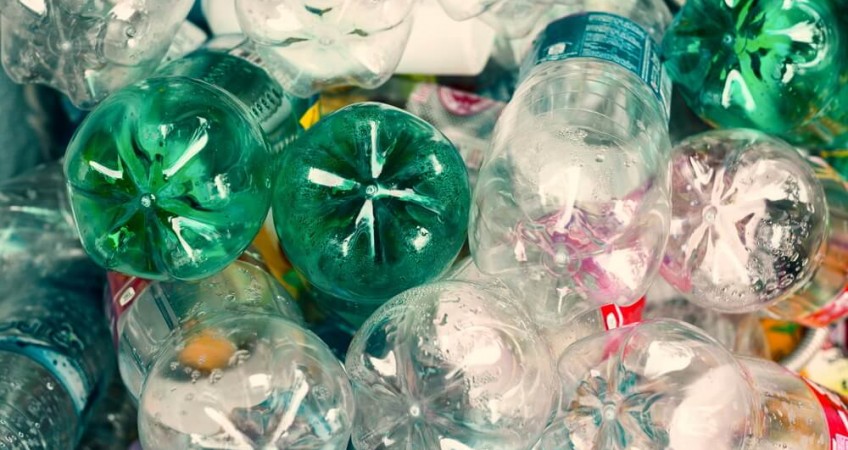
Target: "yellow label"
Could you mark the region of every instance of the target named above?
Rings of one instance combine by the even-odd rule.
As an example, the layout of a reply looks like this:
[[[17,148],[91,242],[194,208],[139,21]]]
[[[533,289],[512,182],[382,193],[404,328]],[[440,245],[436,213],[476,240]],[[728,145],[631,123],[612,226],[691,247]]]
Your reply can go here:
[[[308,129],[316,123],[317,123],[321,116],[320,111],[320,102],[316,102],[307,110],[301,118],[299,122],[304,129],[304,131]]]

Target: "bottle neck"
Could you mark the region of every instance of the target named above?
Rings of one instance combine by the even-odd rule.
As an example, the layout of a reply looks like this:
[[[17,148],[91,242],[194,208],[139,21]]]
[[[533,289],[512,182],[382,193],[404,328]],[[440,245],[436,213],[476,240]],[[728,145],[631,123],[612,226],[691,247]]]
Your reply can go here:
[[[0,350],[0,436],[5,437],[0,442],[0,449],[38,448],[53,449],[74,448],[81,431],[79,413],[74,407],[74,402],[63,384],[46,368],[24,355]]]
[[[262,61],[253,49],[253,45],[247,40],[234,41],[232,36],[225,36],[214,40],[203,48],[164,66],[157,72],[157,76],[181,76],[204,82],[228,93],[240,102],[250,117],[257,122],[265,134],[271,148],[275,153],[283,149],[301,130],[298,121],[308,106],[309,101],[292,97],[262,68]]]

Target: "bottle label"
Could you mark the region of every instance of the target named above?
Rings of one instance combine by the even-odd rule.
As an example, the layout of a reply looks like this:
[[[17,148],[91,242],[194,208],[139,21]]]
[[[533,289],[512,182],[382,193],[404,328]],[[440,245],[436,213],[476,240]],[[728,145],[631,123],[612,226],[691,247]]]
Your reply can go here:
[[[118,322],[120,318],[132,305],[152,282],[152,281],[116,272],[107,272],[107,280],[108,288],[106,302],[108,307],[107,311],[113,336],[113,342],[117,347],[118,339]]]
[[[848,450],[848,408],[838,396],[815,383],[802,377],[801,378],[810,388],[821,404],[827,422],[830,439],[830,450]]]
[[[591,57],[614,63],[631,72],[643,80],[662,103],[668,115],[670,103],[666,97],[670,89],[670,79],[666,74],[660,58],[659,46],[641,26],[626,18],[609,13],[592,12],[566,16],[550,23],[535,39],[531,54],[534,66],[544,62],[565,60],[570,58]]]
[[[476,115],[490,108],[495,105],[494,101],[474,94],[439,86],[436,90],[439,99],[443,107],[452,114],[463,117]]]
[[[605,330],[610,330],[638,323],[642,321],[642,315],[646,302],[644,296],[632,304],[627,306],[620,306],[616,304],[607,304],[600,307],[600,311],[603,319]]]
[[[818,310],[797,320],[798,322],[807,326],[816,328],[826,326],[843,318],[848,316],[848,287],[846,287],[835,299],[828,303]]]

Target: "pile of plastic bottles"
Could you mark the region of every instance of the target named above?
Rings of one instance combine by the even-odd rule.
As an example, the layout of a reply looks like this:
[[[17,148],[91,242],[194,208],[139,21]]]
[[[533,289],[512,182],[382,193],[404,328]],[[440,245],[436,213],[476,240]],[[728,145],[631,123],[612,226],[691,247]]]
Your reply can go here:
[[[835,349],[848,352],[848,0],[2,0],[0,4],[0,54],[7,77],[0,79],[0,419],[0,450],[358,449],[469,450],[848,450],[848,359],[837,373],[821,369]]]

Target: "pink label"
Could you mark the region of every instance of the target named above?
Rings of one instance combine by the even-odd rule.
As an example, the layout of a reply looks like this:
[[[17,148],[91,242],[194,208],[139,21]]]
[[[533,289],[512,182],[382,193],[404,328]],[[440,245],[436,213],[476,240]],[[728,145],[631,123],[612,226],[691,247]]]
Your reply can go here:
[[[637,323],[642,321],[642,315],[645,305],[645,298],[643,297],[630,305],[626,306],[620,306],[616,304],[607,304],[600,307],[600,311],[603,319],[605,330],[610,330]]]
[[[115,272],[108,272],[107,277],[109,291],[107,300],[109,305],[109,318],[113,333],[113,339],[117,346],[118,332],[117,326],[120,316],[130,308],[134,302],[152,281]]]
[[[809,386],[819,401],[825,414],[831,443],[830,450],[848,450],[848,409],[840,397],[815,383],[802,377],[801,379]]]
[[[824,327],[838,320],[848,316],[848,287],[832,301],[825,305],[817,311],[797,320],[800,323],[812,327]]]
[[[461,116],[469,116],[474,115],[489,108],[495,104],[495,101],[469,93],[456,90],[444,87],[438,87],[438,93],[439,99],[447,111],[453,114]]]

